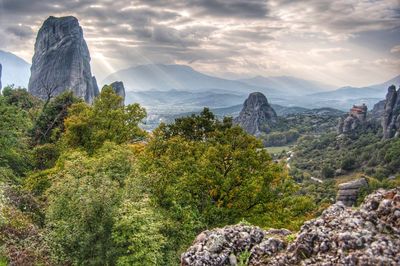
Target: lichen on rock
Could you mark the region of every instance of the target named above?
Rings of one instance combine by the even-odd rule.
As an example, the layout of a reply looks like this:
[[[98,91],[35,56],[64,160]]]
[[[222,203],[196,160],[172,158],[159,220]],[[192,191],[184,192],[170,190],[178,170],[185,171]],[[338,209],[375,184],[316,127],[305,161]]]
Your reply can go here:
[[[250,254],[248,265],[400,265],[400,187],[387,191],[381,189],[366,197],[363,204],[357,209],[347,207],[341,202],[336,203],[324,211],[321,216],[303,224],[294,241],[288,241],[289,230],[263,230],[258,227],[240,225],[230,226],[201,233],[190,248],[181,256],[181,265],[234,265],[228,258],[249,250]]]

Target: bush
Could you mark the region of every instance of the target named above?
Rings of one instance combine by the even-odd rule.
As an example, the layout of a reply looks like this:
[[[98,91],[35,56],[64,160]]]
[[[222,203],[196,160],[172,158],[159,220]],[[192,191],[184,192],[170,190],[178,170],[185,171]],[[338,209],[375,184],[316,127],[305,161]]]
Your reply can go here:
[[[354,158],[350,157],[346,157],[342,160],[341,164],[341,168],[344,170],[354,170],[352,169],[356,168],[356,160]]]
[[[321,175],[325,178],[333,178],[335,173],[334,169],[329,166],[325,166],[322,168]]]

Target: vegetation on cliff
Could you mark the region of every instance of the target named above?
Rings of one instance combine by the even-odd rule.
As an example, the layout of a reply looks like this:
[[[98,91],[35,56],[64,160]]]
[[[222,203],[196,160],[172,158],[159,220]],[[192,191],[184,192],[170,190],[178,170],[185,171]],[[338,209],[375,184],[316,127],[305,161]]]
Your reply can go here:
[[[168,125],[163,124],[150,135],[140,129],[139,125],[147,112],[137,104],[122,106],[120,97],[109,87],[105,87],[93,105],[88,105],[67,92],[45,102],[33,97],[23,89],[5,89],[0,99],[0,111],[2,119],[0,126],[0,244],[0,258],[7,263],[52,265],[57,264],[78,264],[93,265],[104,264],[133,265],[137,264],[156,265],[175,265],[179,260],[179,255],[191,242],[194,236],[204,229],[246,220],[261,227],[284,226],[294,229],[314,214],[317,208],[311,197],[298,194],[299,187],[288,174],[283,164],[274,162],[259,140],[233,125],[230,119],[219,120],[206,108],[201,114],[179,119]]]

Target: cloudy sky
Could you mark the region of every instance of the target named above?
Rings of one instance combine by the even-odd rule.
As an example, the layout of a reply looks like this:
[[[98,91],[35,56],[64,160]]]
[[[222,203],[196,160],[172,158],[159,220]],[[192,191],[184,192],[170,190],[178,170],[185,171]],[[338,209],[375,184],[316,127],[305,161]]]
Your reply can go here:
[[[339,86],[346,85],[362,86],[387,80],[400,73],[400,0],[360,1],[345,0],[327,1],[307,0],[302,1],[290,0],[181,0],[10,0],[0,0],[0,49],[12,52],[31,62],[36,34],[43,21],[50,15],[58,16],[73,15],[78,17],[92,56],[92,69],[99,81],[117,70],[136,65],[153,63],[186,64],[202,72],[222,77],[239,78],[257,75],[290,75],[308,79],[313,79]]]

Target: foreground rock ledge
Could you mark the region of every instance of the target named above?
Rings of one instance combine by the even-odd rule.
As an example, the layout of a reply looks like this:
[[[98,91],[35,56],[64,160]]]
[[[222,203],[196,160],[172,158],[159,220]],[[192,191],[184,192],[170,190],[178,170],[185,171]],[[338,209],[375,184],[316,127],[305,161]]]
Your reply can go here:
[[[389,190],[379,190],[368,196],[362,205],[357,209],[347,207],[340,202],[333,205],[323,212],[321,216],[304,224],[296,235],[295,239],[291,242],[292,236],[288,230],[263,230],[258,227],[243,225],[236,225],[203,232],[198,236],[191,247],[181,257],[181,265],[237,265],[237,257],[241,252],[249,251],[248,265],[400,265],[400,188]]]

